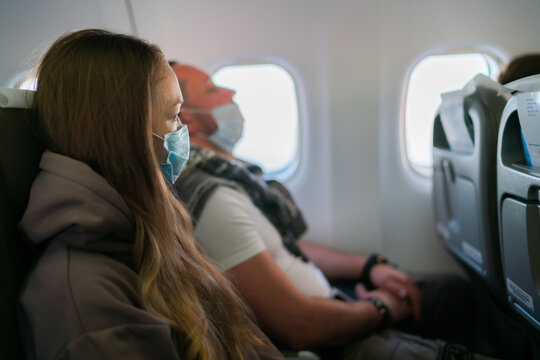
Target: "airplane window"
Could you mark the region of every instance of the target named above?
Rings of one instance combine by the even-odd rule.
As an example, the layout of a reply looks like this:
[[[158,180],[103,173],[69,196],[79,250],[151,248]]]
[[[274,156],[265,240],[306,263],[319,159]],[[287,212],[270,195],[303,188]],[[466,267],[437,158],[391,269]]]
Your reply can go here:
[[[440,103],[440,93],[460,89],[477,74],[481,73],[496,79],[499,72],[499,65],[493,57],[483,53],[469,53],[465,54],[431,55],[425,58],[418,63],[411,73],[406,95],[405,116],[405,149],[409,162],[416,171],[426,176],[430,176],[432,172],[432,136],[434,115]]]
[[[227,87],[236,90],[235,101],[238,105],[245,118],[243,135],[233,152],[236,157],[258,164],[267,174],[292,173],[296,164],[299,140],[298,108],[295,83],[287,71],[281,67],[273,64],[258,64],[256,65],[244,65],[226,66],[218,70],[213,76],[213,80],[217,85]]]

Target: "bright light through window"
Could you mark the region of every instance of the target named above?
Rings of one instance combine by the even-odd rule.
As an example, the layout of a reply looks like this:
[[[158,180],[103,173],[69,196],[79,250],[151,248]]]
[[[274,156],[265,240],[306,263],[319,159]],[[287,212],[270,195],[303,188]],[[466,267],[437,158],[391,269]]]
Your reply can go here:
[[[233,151],[235,156],[260,165],[266,173],[275,173],[282,172],[295,163],[298,146],[298,108],[294,81],[284,69],[276,65],[270,64],[227,66],[216,72],[213,76],[213,80],[217,85],[227,87],[236,90],[235,101],[239,106],[245,119],[243,136]]]
[[[411,74],[407,93],[405,115],[405,140],[407,157],[414,168],[424,174],[428,173],[432,165],[432,137],[434,116],[441,100],[440,95],[441,93],[460,89],[478,73],[494,78],[498,75],[499,69],[495,60],[484,54],[470,54],[444,55],[430,56],[420,61]]]

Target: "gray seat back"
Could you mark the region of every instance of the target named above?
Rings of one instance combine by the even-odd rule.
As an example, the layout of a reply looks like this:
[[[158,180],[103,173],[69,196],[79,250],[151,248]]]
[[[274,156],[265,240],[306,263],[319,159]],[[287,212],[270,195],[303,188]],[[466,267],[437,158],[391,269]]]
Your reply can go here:
[[[443,244],[465,267],[469,272],[482,280],[499,298],[504,299],[504,293],[498,231],[496,204],[496,148],[499,123],[506,99],[497,95],[498,85],[485,86],[481,83],[474,85],[469,82],[459,104],[463,109],[441,105],[435,117],[433,136],[433,201],[436,229],[437,233]],[[472,146],[468,149],[457,149],[452,147],[447,135],[449,124],[444,125],[442,117],[446,115],[461,119],[462,136],[469,136]],[[442,111],[454,111],[456,114],[443,114]]]
[[[520,121],[518,113],[518,102],[514,94],[507,104],[502,115],[497,152],[497,205],[500,227],[500,236],[504,280],[509,302],[512,308],[538,330],[540,330],[540,195],[540,169],[527,165]]]

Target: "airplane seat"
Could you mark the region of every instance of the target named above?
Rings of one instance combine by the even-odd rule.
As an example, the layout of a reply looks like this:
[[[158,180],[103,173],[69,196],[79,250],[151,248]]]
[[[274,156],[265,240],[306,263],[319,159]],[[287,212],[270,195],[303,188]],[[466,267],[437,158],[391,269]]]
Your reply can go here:
[[[507,99],[497,95],[500,85],[484,75],[478,75],[458,91],[442,94],[442,102],[435,117],[433,135],[433,202],[436,231],[443,244],[462,265],[472,279],[486,287],[501,304],[505,304],[497,220],[496,199],[496,149],[498,129],[501,115]]]
[[[518,80],[504,86],[506,90],[514,92],[504,109],[501,119],[497,149],[497,205],[500,228],[500,235],[504,282],[508,301],[512,309],[531,324],[534,329],[540,332],[540,169],[538,143],[535,142],[540,133],[537,123],[540,115],[540,76],[536,75]]]
[[[35,112],[31,109],[26,109],[19,103],[10,101],[9,97],[14,94],[25,94],[19,90],[9,89],[0,89],[0,264],[0,274],[2,278],[3,290],[2,303],[0,307],[2,323],[0,359],[23,359],[23,345],[19,336],[17,319],[18,297],[25,277],[39,249],[33,249],[17,227],[27,205],[30,188],[39,170],[39,162],[45,146],[37,134]]]

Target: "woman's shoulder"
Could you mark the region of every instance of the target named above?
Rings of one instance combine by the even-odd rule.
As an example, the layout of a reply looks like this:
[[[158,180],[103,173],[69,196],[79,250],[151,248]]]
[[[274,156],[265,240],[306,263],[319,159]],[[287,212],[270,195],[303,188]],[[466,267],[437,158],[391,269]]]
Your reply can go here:
[[[123,307],[127,305],[137,308],[141,308],[139,296],[139,278],[127,261],[121,261],[103,253],[79,249],[57,241],[50,245],[38,261],[30,275],[21,300],[51,307],[58,305],[58,310],[64,312],[73,311],[86,326],[96,320],[92,313],[96,307]]]
[[[102,253],[79,250],[57,242],[50,245],[38,262],[30,275],[21,297],[24,320],[23,328],[29,330],[26,336],[31,336],[36,347],[36,353],[53,354],[64,348],[74,341],[99,332],[106,332],[112,329],[125,331],[128,327],[149,325],[168,328],[167,322],[154,316],[142,309],[138,292],[138,276],[129,266]]]

